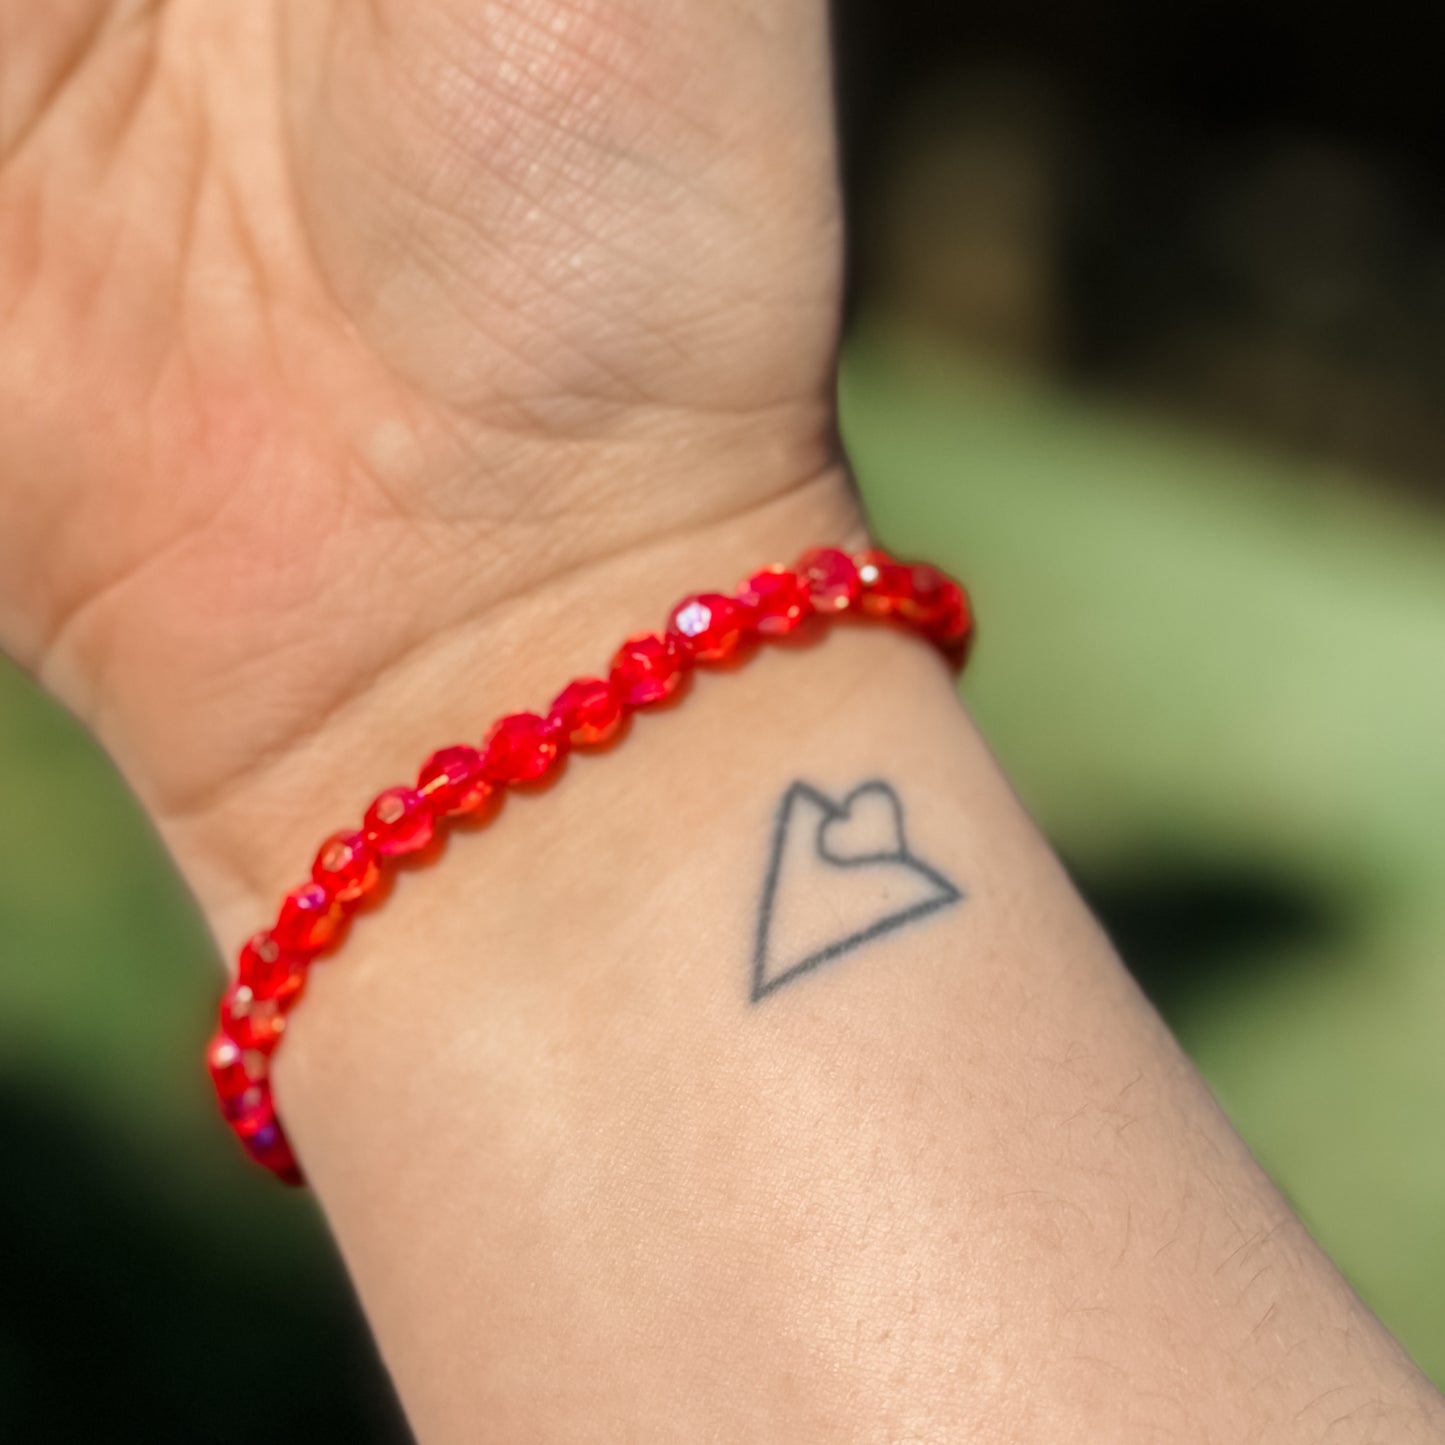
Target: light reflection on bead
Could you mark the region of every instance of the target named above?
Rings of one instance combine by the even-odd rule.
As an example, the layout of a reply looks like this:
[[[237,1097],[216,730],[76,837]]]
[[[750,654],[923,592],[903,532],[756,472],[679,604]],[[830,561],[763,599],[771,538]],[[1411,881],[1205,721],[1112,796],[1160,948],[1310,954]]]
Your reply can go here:
[[[668,634],[698,662],[718,662],[727,660],[735,655],[753,620],[751,613],[737,599],[718,594],[699,594],[686,599],[674,609],[669,619]]]
[[[897,614],[903,601],[911,595],[909,569],[878,549],[871,549],[858,555],[856,559],[860,581],[862,585],[861,604],[863,610],[873,616],[891,617]]]

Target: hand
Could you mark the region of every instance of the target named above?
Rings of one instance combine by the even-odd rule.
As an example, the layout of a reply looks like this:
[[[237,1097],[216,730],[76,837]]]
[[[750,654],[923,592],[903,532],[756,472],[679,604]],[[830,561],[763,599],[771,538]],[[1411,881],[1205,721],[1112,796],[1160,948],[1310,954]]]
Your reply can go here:
[[[0,0],[0,640],[92,725],[125,769],[210,902],[265,888],[306,861],[294,848],[339,820],[315,811],[356,795],[364,767],[416,762],[392,727],[414,713],[437,744],[435,708],[479,672],[479,649],[523,650],[607,579],[639,574],[638,553],[766,517],[809,517],[789,543],[849,520],[832,422],[840,235],[823,0],[259,0],[241,7],[210,0]],[[566,680],[567,660],[549,658],[545,678]],[[537,701],[509,692],[490,711]]]

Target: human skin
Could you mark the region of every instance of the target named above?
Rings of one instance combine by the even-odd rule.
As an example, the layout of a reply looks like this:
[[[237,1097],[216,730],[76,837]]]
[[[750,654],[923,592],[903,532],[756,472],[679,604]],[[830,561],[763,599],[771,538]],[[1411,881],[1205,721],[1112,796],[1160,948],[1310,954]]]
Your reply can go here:
[[[637,719],[622,743],[453,839],[437,865],[411,870],[313,979],[278,1058],[277,1099],[423,1445],[460,1441],[1420,1442],[1445,1439],[1441,1400],[1339,1277],[1253,1162],[1114,955],[972,728],[938,659],[901,633],[845,626],[815,646],[769,648],[740,671],[698,678],[681,706]],[[256,927],[323,835],[441,746],[601,665],[621,635],[657,623],[676,597],[860,530],[833,421],[840,232],[823,8],[800,0],[547,0],[108,4],[0,0],[0,640],[93,728],[133,783],[226,946]],[[751,999],[750,969],[776,807],[798,780],[835,800],[877,777],[899,798],[910,849],[964,896]],[[805,895],[788,927],[828,929]]]

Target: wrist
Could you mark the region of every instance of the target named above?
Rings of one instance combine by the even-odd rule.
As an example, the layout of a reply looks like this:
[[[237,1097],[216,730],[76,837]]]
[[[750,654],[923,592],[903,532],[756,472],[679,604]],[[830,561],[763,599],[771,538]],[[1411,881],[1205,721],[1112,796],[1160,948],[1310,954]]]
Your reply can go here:
[[[1388,1381],[1402,1440],[1417,1387],[1260,1177],[1127,978],[971,728],[936,657],[879,627],[838,627],[816,648],[768,648],[735,676],[705,676],[677,715],[638,718],[638,742],[576,770],[556,796],[509,800],[503,826],[453,838],[443,876],[413,877],[317,977],[278,1057],[277,1099],[335,1232],[420,1439],[463,1440],[484,1417],[508,1434],[581,1439],[594,1419],[627,1421],[639,1437],[837,1439],[843,1435],[969,1437],[983,1423],[1019,1440],[1067,1435],[1080,1421],[1078,1359],[1110,1365],[1083,1412],[1119,1439],[1138,1421],[1138,1401],[1178,1387],[1180,1316],[1191,1320],[1189,1411],[1198,1418],[1237,1419],[1244,1400],[1264,1433],[1290,1438],[1319,1391]],[[895,909],[906,895],[893,874],[882,896],[828,887],[828,841],[784,830],[778,805],[802,782],[843,806],[877,777],[894,793],[900,852],[865,851],[855,863],[921,858],[957,885],[955,904],[899,928],[843,934],[848,950],[762,999],[747,988],[763,919],[782,959],[863,920],[849,911],[861,895]],[[1277,1330],[1258,1332],[1259,1303],[1219,1284],[1232,1267],[1268,1281]],[[1239,1395],[1240,1340],[1270,1369],[1271,1390]],[[814,870],[791,849],[781,876],[764,860],[784,831],[813,848]],[[1006,1388],[1022,1360],[1037,1375],[1025,1412]],[[799,883],[774,915],[771,879]],[[967,1378],[936,1368],[937,1359],[969,1360]],[[569,1387],[558,1389],[552,1358],[567,1359]]]
[[[375,791],[409,779],[422,759],[441,745],[477,740],[494,717],[520,709],[539,709],[573,675],[600,672],[624,635],[660,626],[668,606],[690,591],[726,588],[766,562],[786,562],[814,542],[860,545],[864,535],[856,497],[843,466],[837,463],[732,514],[693,522],[608,549],[604,543],[549,572],[544,560],[520,567],[508,556],[506,539],[490,540],[481,567],[500,559],[506,570],[528,580],[498,590],[483,608],[443,627],[396,660],[369,672],[327,708],[317,724],[295,732],[200,807],[157,819],[224,947],[250,932],[284,888],[303,876],[318,837],[345,823]]]

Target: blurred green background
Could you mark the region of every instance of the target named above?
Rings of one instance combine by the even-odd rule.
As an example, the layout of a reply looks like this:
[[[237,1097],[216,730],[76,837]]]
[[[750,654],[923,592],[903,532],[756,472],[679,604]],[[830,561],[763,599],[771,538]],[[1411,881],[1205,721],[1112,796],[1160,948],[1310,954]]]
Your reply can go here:
[[[1445,203],[1432,138],[1441,98],[1397,34],[1390,73],[1372,81],[1368,43],[1292,28],[1288,12],[1183,6],[1164,31],[1138,32],[1139,5],[982,6],[945,20],[921,0],[883,10],[858,0],[839,9],[854,262],[844,427],[881,536],[893,546],[950,563],[971,581],[983,623],[965,692],[1024,797],[1238,1126],[1350,1279],[1437,1380],[1445,1381],[1445,827],[1445,397]],[[201,923],[124,788],[83,733],[0,663],[0,1441],[402,1442],[407,1436],[312,1204],[243,1167],[213,1113],[196,1061],[219,978]]]

